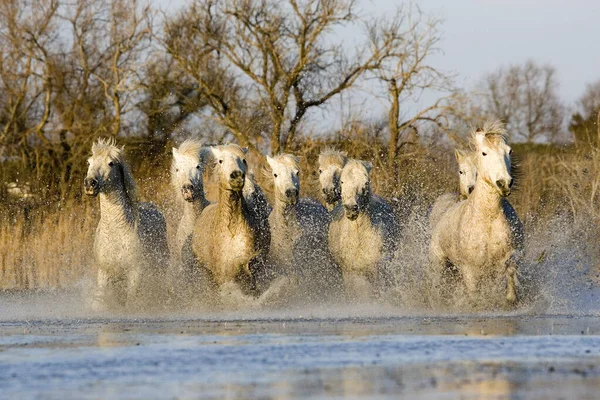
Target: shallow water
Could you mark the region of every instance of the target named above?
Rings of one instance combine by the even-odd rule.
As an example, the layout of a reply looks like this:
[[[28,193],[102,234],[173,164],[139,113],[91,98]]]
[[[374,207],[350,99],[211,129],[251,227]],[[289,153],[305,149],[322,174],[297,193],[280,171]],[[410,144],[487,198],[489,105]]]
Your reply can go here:
[[[0,296],[0,397],[11,398],[240,398],[351,397],[385,398],[398,396],[426,398],[596,398],[600,385],[600,319],[597,314],[569,315],[523,315],[516,312],[507,314],[452,316],[421,315],[401,316],[398,309],[375,306],[326,308],[300,311],[252,311],[210,314],[188,313],[135,316],[90,314],[72,292],[4,294]]]

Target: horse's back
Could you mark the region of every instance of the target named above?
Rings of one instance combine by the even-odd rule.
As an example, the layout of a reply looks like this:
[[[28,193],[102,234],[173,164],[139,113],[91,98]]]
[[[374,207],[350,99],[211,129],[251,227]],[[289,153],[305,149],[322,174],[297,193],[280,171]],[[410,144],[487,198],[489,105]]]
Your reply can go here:
[[[379,230],[383,236],[384,243],[390,243],[394,245],[398,240],[398,236],[400,233],[400,225],[392,207],[389,203],[380,196],[374,195],[370,203],[368,212],[373,225]]]
[[[150,256],[153,261],[159,264],[166,263],[169,256],[169,250],[168,246],[166,222],[163,215],[153,203],[139,203],[138,209],[139,211],[139,234],[142,245],[146,254]],[[161,265],[161,267],[166,267],[166,265]]]
[[[503,212],[510,228],[512,240],[512,244],[515,250],[522,250],[524,247],[524,230],[523,225],[516,212],[510,203],[506,198],[502,198],[502,206]]]
[[[264,192],[261,187],[257,184],[251,176],[247,176],[244,183],[243,195],[248,207],[255,215],[258,219],[263,220],[268,218],[272,210],[272,209]]]
[[[297,212],[297,217],[300,224],[304,230],[308,230],[309,233],[323,237],[327,237],[328,228],[331,221],[331,216],[325,207],[315,200],[310,198],[302,198],[296,206]]]

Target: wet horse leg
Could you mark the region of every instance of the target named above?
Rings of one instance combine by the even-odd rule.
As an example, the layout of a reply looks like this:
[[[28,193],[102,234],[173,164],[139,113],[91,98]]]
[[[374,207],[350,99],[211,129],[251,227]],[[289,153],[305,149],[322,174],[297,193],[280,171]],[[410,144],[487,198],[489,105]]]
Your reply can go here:
[[[507,261],[506,266],[507,288],[506,300],[510,303],[514,303],[517,301],[516,286],[516,279],[517,265],[514,259],[512,257]]]

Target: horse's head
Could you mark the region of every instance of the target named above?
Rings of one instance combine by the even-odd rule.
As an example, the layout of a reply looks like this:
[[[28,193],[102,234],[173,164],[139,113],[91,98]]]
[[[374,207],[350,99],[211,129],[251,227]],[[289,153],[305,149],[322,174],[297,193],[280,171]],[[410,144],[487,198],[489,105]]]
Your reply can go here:
[[[277,199],[289,205],[295,205],[298,201],[300,189],[299,174],[299,158],[290,154],[282,154],[274,157],[267,156],[267,161],[271,169],[275,192]]]
[[[226,190],[242,191],[244,186],[246,174],[248,169],[246,158],[247,149],[234,144],[215,146],[211,148],[214,165],[218,174],[220,187]]]
[[[371,195],[370,180],[370,172],[372,167],[370,163],[358,160],[348,160],[341,173],[340,179],[341,191],[341,199],[345,212],[346,217],[351,220],[356,220],[361,212],[363,212],[369,205]]]
[[[319,180],[322,192],[326,203],[334,205],[341,200],[340,179],[341,172],[347,160],[346,153],[328,149],[321,152],[318,159],[319,169]]]
[[[135,186],[131,174],[123,156],[123,149],[116,146],[114,139],[100,139],[92,145],[92,155],[88,160],[88,169],[86,177],[84,180],[84,190],[87,195],[96,197],[99,193],[117,190],[125,190],[130,197],[135,198]]]
[[[503,197],[510,195],[513,182],[511,174],[511,158],[512,150],[508,144],[505,129],[500,121],[489,121],[484,124],[483,128],[477,129],[473,134],[473,140],[477,154],[477,172],[485,182],[493,187]]]
[[[477,177],[476,153],[465,153],[460,150],[456,149],[455,154],[459,169],[459,179],[460,193],[461,197],[466,198],[474,189]]]
[[[188,139],[182,143],[180,147],[172,149],[173,158],[171,166],[171,173],[172,183],[175,189],[181,192],[182,196],[185,201],[192,202],[202,197],[204,193],[203,179],[202,175],[204,171],[205,161],[203,155],[207,148],[203,148],[200,142],[192,139]]]

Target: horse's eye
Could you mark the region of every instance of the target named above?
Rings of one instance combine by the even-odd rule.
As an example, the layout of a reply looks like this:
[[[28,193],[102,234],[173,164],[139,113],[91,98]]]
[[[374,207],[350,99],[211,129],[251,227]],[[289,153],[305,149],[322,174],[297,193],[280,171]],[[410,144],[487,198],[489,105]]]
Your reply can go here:
[[[320,175],[322,172],[322,170],[320,168],[319,171],[318,171]]]
[[[483,156],[487,156],[487,153],[483,152],[482,153]]]
[[[300,171],[296,171],[296,175],[299,176]]]
[[[200,165],[197,165],[196,168],[198,170],[200,170]]]
[[[278,175],[276,174],[274,174],[274,176],[276,179]]]
[[[176,172],[179,172],[179,170],[180,169],[176,168]]]
[[[463,172],[463,171],[459,171],[459,172],[462,176]]]
[[[343,184],[345,182],[341,181],[340,180],[340,184]]]
[[[512,151],[513,152],[511,148],[509,151],[509,155],[512,155]]]
[[[108,163],[108,166],[112,167],[114,164],[112,161]]]
[[[219,160],[219,164],[222,164],[223,162],[223,160]]]

